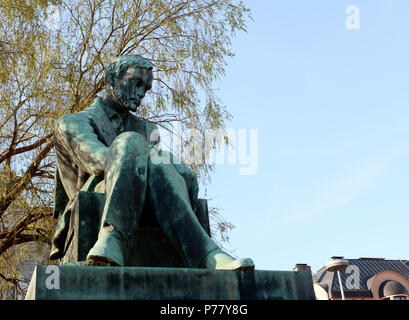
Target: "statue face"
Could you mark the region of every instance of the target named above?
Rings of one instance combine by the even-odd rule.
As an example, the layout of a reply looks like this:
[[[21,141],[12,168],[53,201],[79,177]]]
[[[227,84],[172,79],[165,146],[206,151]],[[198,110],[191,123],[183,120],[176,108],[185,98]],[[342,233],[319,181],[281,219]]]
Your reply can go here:
[[[130,111],[136,111],[140,104],[147,91],[151,89],[153,79],[153,75],[152,70],[143,68],[130,67],[115,83],[114,88],[115,94],[120,101],[122,106]]]

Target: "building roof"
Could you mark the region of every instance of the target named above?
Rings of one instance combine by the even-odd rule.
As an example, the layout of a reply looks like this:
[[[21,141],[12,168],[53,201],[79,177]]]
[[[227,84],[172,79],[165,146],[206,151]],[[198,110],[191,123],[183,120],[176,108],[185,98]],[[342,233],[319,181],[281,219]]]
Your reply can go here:
[[[359,259],[347,259],[349,263],[349,267],[345,271],[341,271],[340,274],[345,296],[350,298],[357,297],[372,297],[372,293],[369,287],[374,276],[380,272],[389,270],[397,272],[401,274],[406,278],[409,279],[409,260],[387,260],[380,258],[361,258]],[[341,293],[339,283],[336,272],[328,272],[324,266],[314,274],[313,279],[314,283],[318,284],[328,292],[330,298],[337,298],[341,297]],[[402,290],[390,283],[387,290],[391,291]],[[355,283],[351,282],[353,278],[357,279],[358,274],[353,277],[355,272],[359,272],[359,283]],[[354,268],[355,265],[358,268]]]

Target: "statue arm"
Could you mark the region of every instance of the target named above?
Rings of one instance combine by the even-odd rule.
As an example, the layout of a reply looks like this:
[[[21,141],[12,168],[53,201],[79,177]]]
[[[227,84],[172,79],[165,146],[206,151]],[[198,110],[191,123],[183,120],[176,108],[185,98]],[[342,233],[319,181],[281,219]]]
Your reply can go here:
[[[56,147],[59,152],[64,153],[64,155],[90,175],[103,176],[105,169],[105,161],[109,148],[99,140],[97,135],[86,114],[76,113],[78,114],[67,114],[60,118],[56,125],[55,134],[55,141]]]

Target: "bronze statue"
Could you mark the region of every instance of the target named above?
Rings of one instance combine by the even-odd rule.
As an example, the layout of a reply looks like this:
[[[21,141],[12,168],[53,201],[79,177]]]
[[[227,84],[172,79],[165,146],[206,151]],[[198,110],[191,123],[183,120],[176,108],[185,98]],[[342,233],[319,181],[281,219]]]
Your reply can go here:
[[[59,221],[54,238],[50,257],[55,260],[63,256],[63,244],[67,235],[69,208],[81,188],[91,180],[96,184],[95,191],[105,193],[105,203],[97,241],[87,255],[86,264],[91,265],[125,266],[141,213],[147,204],[152,207],[160,226],[174,247],[178,250],[188,267],[233,270],[255,269],[252,259],[235,259],[219,248],[204,230],[194,214],[198,193],[198,185],[195,173],[183,163],[163,163],[153,158],[164,153],[160,148],[156,124],[141,119],[130,113],[137,110],[146,92],[151,89],[153,79],[152,64],[147,60],[139,56],[120,56],[105,69],[105,88],[102,97],[97,98],[91,106],[80,112],[65,115],[58,120],[55,130],[55,141],[57,162],[56,179],[55,211]]]

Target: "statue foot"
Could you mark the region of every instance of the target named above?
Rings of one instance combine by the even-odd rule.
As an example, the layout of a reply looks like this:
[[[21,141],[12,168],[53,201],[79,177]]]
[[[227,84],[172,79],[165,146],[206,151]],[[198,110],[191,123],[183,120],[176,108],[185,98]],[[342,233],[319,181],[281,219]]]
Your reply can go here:
[[[93,247],[89,252],[86,259],[86,265],[91,266],[124,266],[123,252],[123,248],[121,236],[118,232],[114,231],[112,226],[108,226],[104,227],[100,233],[97,241]]]
[[[250,271],[255,269],[255,265],[252,259],[248,258],[235,259],[220,249],[216,249],[209,254],[205,259],[201,265],[205,268],[220,270],[227,270],[246,271]]]
[[[63,263],[63,266],[84,266],[86,265],[86,261],[78,261],[76,262],[69,262]]]
[[[216,269],[223,270],[230,270],[247,271],[251,271],[255,269],[255,265],[252,259],[250,258],[241,258],[233,261],[229,263],[223,264],[222,264],[218,267],[216,267]]]

